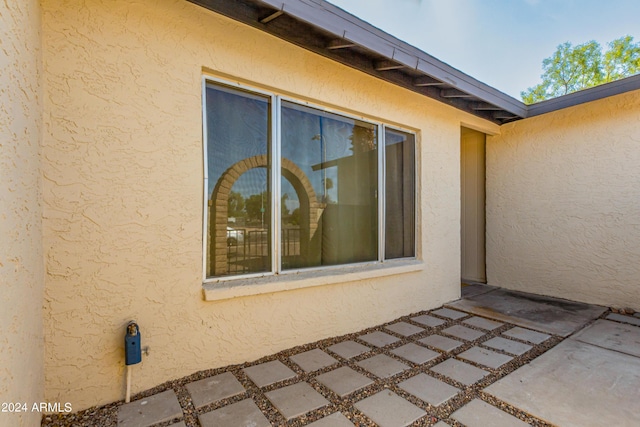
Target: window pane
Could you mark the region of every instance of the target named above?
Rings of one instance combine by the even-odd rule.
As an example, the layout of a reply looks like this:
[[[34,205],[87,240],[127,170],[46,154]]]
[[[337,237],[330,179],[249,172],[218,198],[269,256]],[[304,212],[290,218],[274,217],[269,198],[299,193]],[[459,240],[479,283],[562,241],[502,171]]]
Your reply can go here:
[[[223,86],[210,84],[206,90],[208,187],[207,277],[235,275],[269,271],[271,267],[270,233],[269,146],[270,132],[269,128],[270,98]]]
[[[341,264],[377,260],[377,141],[376,126],[371,124],[302,106],[284,101],[282,105],[281,180],[282,202],[282,270],[290,269]]]
[[[389,259],[415,256],[415,143],[414,135],[394,130],[385,129],[385,159],[386,175],[385,192],[386,196],[385,231],[385,259]]]

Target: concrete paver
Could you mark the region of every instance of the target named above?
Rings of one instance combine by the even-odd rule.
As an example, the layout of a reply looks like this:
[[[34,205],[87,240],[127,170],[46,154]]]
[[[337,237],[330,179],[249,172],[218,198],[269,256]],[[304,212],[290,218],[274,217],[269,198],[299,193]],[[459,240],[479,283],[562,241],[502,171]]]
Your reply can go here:
[[[416,397],[434,406],[439,406],[459,393],[461,390],[437,379],[423,373],[421,373],[413,377],[398,384],[399,387]]]
[[[294,378],[297,375],[293,371],[281,362],[277,360],[260,364],[245,368],[243,370],[248,377],[259,387],[263,387],[288,379]]]
[[[503,335],[507,336],[524,341],[536,344],[539,344],[545,341],[551,337],[550,335],[534,331],[520,327],[515,327],[503,332]]]
[[[482,345],[484,346],[499,350],[515,355],[521,355],[529,351],[533,346],[512,340],[501,337],[496,337],[483,342]]]
[[[389,390],[385,390],[357,402],[354,406],[363,413],[380,427],[404,427],[413,422],[426,415],[425,411],[405,400]]]
[[[509,356],[476,346],[475,346],[459,354],[458,357],[485,366],[496,369],[512,360],[514,357]]]
[[[230,371],[194,382],[187,384],[186,387],[190,394],[195,407],[199,408],[208,404],[243,393],[246,390]]]
[[[326,353],[319,349],[314,349],[292,356],[289,359],[298,365],[306,372],[311,372],[336,364],[338,361]]]
[[[340,342],[328,340],[300,350],[292,349],[276,355],[271,361],[246,367],[239,373],[233,369],[183,385],[189,393],[177,398],[178,391],[171,390],[118,407],[118,426],[147,427],[176,420],[175,427],[193,426],[195,419],[179,406],[189,400],[200,410],[213,403],[217,409],[198,416],[201,427],[264,427],[283,424],[280,414],[295,424],[309,422],[298,418],[306,414],[313,418],[312,427],[348,427],[354,424],[345,415],[362,414],[383,427],[405,426],[425,416],[427,410],[431,417],[417,422],[430,424],[438,406],[453,405],[454,412],[448,422],[456,421],[470,427],[490,425],[497,427],[526,425],[521,420],[480,399],[484,395],[492,395],[539,420],[564,427],[610,425],[635,427],[640,411],[636,402],[640,378],[640,318],[613,313],[592,323],[594,314],[602,312],[601,307],[477,286],[477,292],[466,293],[469,314],[447,307],[413,317],[408,321],[399,320],[358,334],[357,338]],[[546,352],[532,360],[517,358],[519,368],[480,390],[478,383],[506,363],[534,350]],[[562,335],[583,328],[549,350],[542,345],[554,335]],[[386,379],[405,373],[395,382],[402,397],[382,385]],[[456,397],[464,387],[476,384],[468,390],[474,399],[464,405]],[[467,341],[483,341],[459,354],[455,351]],[[259,387],[246,394],[245,376]],[[424,410],[408,401],[414,398],[425,402]],[[478,300],[489,301],[483,311],[478,309]],[[435,426],[446,427],[447,423],[441,420]]]
[[[571,339],[562,342],[542,355],[486,388],[485,392],[548,422],[562,427],[611,426],[636,426],[640,416],[640,407],[637,403],[637,394],[640,387],[640,358]]]
[[[459,341],[446,337],[440,335],[434,334],[419,340],[422,343],[446,352],[449,352],[464,344]]]
[[[346,359],[350,359],[359,355],[367,352],[372,349],[354,341],[348,340],[328,347],[328,350]]]
[[[118,411],[118,427],[144,427],[182,417],[183,412],[174,390],[167,390],[158,394],[122,405]]]
[[[623,315],[616,313],[612,313],[608,315],[607,314],[606,319],[621,322],[628,323],[636,326],[640,326],[640,315],[638,316],[631,316]]]
[[[477,315],[489,317],[496,320],[502,321],[564,337],[568,336],[605,312],[606,308],[582,303],[501,289],[497,289],[447,304],[448,307],[463,310]]]
[[[505,324],[503,323],[491,320],[476,316],[470,318],[463,321],[463,323],[483,329],[488,330],[493,330],[500,327]]]
[[[600,319],[593,324],[574,335],[572,338],[584,342],[608,349],[628,354],[633,356],[640,357],[640,327]]]
[[[410,324],[406,322],[398,322],[393,324],[385,326],[385,329],[389,330],[403,336],[407,337],[424,331],[424,329]]]
[[[489,372],[466,363],[453,359],[448,359],[443,362],[431,368],[432,371],[443,375],[468,386],[480,380],[490,373]]]
[[[439,316],[448,318],[456,320],[464,317],[468,316],[468,313],[462,312],[457,310],[453,310],[449,308],[442,308],[431,312],[433,313],[431,314],[435,314]]]
[[[381,354],[365,359],[357,363],[357,365],[380,378],[386,378],[397,374],[409,368],[410,367],[384,354]]]
[[[337,412],[312,423],[306,427],[352,427],[355,425],[350,422],[348,418],[341,413]]]
[[[281,388],[265,393],[265,395],[284,417],[288,420],[302,415],[316,409],[331,403],[320,394],[312,388],[309,384],[303,382]]]
[[[358,338],[374,346],[379,347],[383,347],[394,343],[400,340],[400,339],[392,335],[379,331],[375,331],[373,332],[359,336]]]
[[[202,427],[243,427],[247,426],[258,427],[271,427],[271,424],[254,402],[250,399],[246,399],[241,401],[201,415],[198,418]]]
[[[415,322],[416,322],[429,327],[437,327],[447,322],[443,320],[429,315],[423,315],[417,316],[410,319]]]
[[[320,375],[316,377],[316,380],[327,387],[334,392],[342,397],[354,392],[369,385],[373,384],[372,380],[348,367],[344,366],[337,369]]]
[[[495,427],[525,427],[530,425],[527,423],[479,399],[475,399],[453,413],[450,417],[469,427],[484,427],[488,426]]]
[[[486,334],[483,332],[460,325],[455,325],[448,328],[442,330],[442,332],[456,337],[468,341],[474,341]]]
[[[417,364],[423,364],[441,355],[439,353],[431,350],[418,345],[411,343],[409,343],[390,351],[394,354],[404,359]]]

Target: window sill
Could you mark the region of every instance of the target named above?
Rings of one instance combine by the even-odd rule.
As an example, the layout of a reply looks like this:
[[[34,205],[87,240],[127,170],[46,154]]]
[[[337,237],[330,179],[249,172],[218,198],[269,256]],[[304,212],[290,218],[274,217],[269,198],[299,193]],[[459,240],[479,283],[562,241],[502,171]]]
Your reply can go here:
[[[294,273],[288,273],[277,275],[213,282],[203,283],[203,296],[205,301],[217,301],[241,297],[307,288],[376,278],[421,271],[425,269],[424,262],[416,260],[402,260],[400,261],[388,261],[384,263],[305,271]]]

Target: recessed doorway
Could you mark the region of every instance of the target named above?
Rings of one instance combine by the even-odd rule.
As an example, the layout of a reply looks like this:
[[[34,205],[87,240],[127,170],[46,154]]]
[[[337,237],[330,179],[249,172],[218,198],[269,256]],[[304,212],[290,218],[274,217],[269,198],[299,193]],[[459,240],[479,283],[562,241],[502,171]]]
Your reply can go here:
[[[463,284],[486,283],[485,234],[485,156],[486,134],[468,128],[462,127],[461,132],[461,279]]]

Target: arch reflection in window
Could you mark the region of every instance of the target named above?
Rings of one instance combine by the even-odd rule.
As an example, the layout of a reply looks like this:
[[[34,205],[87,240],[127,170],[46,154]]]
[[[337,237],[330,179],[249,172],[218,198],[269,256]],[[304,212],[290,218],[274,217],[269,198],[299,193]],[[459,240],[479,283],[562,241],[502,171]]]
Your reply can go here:
[[[271,106],[271,98],[219,85],[208,85],[206,89],[207,150],[207,177],[208,211],[206,277],[267,272],[271,270],[270,226],[271,222],[271,194],[268,180],[270,165],[269,159],[270,131],[269,118]]]
[[[263,95],[222,84],[207,82],[205,91],[206,103],[205,185],[207,208],[205,279],[265,273],[275,274],[291,270],[411,257],[415,257],[415,135],[399,130],[307,106],[272,95]],[[379,165],[384,168],[384,180],[379,179]],[[379,150],[381,136],[384,136],[384,150]],[[272,161],[278,162],[279,171],[273,170]],[[276,202],[274,194],[281,195]]]

